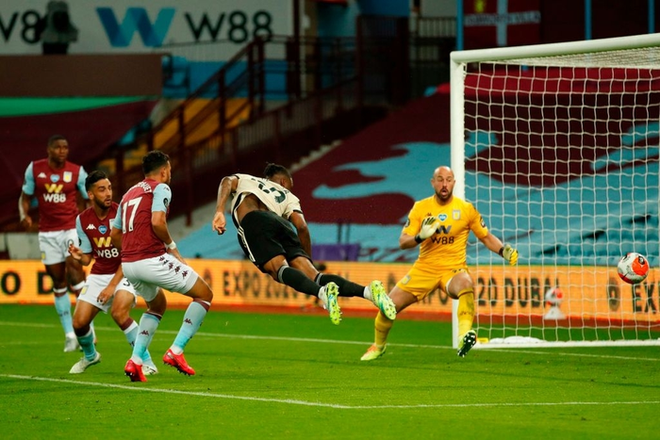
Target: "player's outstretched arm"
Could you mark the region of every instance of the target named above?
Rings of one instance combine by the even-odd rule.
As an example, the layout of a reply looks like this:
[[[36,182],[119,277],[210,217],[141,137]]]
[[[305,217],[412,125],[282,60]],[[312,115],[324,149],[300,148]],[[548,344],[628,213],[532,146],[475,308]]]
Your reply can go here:
[[[308,255],[312,257],[311,235],[307,224],[303,214],[300,212],[294,211],[289,218],[289,222],[290,220],[296,228],[299,239],[303,248]]]
[[[508,261],[511,266],[516,265],[518,260],[518,251],[508,244],[506,244],[500,249],[499,253],[504,259]]]
[[[216,207],[216,212],[212,224],[212,230],[217,232],[221,236],[226,230],[226,219],[224,213],[227,203],[232,193],[236,190],[238,183],[238,178],[235,176],[225,176],[219,184]]]
[[[511,266],[516,265],[518,260],[518,251],[508,244],[503,244],[501,240],[493,235],[489,232],[484,238],[480,239],[487,248],[493,252],[498,254],[504,258]]]

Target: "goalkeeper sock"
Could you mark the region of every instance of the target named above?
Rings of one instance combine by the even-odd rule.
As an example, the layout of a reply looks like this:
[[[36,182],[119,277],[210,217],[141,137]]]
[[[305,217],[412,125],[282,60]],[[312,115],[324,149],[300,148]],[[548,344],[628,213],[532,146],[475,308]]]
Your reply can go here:
[[[385,346],[386,342],[389,332],[393,325],[393,321],[384,316],[380,311],[375,320],[375,345],[381,348]]]
[[[277,278],[281,283],[293,288],[294,289],[299,292],[318,297],[321,286],[307,277],[303,272],[289,266],[282,266],[278,271]]]
[[[460,338],[472,328],[475,312],[474,305],[474,293],[473,288],[467,288],[458,292],[458,302],[459,300],[458,309],[458,332]]]
[[[346,297],[357,297],[355,296],[363,297],[366,289],[364,286],[359,285],[344,278],[340,276],[332,274],[318,274],[315,281],[322,286],[326,285],[330,282],[334,282],[339,288],[339,296]]]

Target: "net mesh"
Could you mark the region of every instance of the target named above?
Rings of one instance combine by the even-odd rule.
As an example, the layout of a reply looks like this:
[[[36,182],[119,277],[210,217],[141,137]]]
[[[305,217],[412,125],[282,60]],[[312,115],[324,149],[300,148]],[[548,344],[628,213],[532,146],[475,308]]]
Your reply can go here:
[[[525,346],[530,341],[569,342],[658,341],[660,326],[658,320],[659,286],[653,269],[645,282],[634,286],[623,283],[616,274],[616,262],[629,251],[647,255],[653,268],[658,265],[658,167],[660,120],[660,52],[655,48],[475,63],[464,65],[465,198],[476,205],[493,233],[520,250],[519,267],[509,267],[471,236],[467,263],[474,268],[476,317],[475,326],[481,341],[498,342],[512,340]]]

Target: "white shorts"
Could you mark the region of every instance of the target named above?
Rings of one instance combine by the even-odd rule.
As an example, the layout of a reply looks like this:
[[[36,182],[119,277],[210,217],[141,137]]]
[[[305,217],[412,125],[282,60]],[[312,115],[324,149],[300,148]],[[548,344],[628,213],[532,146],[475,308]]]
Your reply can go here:
[[[38,232],[38,240],[41,253],[41,260],[44,265],[52,265],[64,262],[66,258],[70,255],[68,251],[69,244],[78,245],[78,238],[76,229],[70,229],[70,230],[43,232]]]
[[[100,294],[113,278],[114,274],[106,274],[102,275],[96,274],[90,274],[87,278],[84,286],[79,295],[78,300],[86,302],[98,308],[106,313],[110,310],[114,297],[109,300],[106,304],[102,304],[97,300]],[[122,290],[127,291],[135,296],[133,307],[135,306],[136,300],[136,291],[133,285],[126,278],[122,278],[115,290],[115,292]]]
[[[150,302],[156,297],[159,287],[169,291],[185,294],[193,287],[199,276],[193,269],[169,254],[166,253],[160,256],[133,262],[126,262],[122,263],[124,275],[134,286],[138,295],[142,297],[146,302]]]

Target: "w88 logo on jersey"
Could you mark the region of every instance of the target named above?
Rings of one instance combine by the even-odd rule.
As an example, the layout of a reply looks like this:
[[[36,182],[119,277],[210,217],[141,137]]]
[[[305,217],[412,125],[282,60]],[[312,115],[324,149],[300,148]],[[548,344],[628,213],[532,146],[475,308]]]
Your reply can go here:
[[[119,251],[118,249],[113,247],[113,248],[98,249],[96,250],[97,258],[115,258],[119,256]]]
[[[65,203],[66,201],[66,194],[62,193],[50,193],[48,194],[43,194],[44,199],[46,202],[55,203]]]

